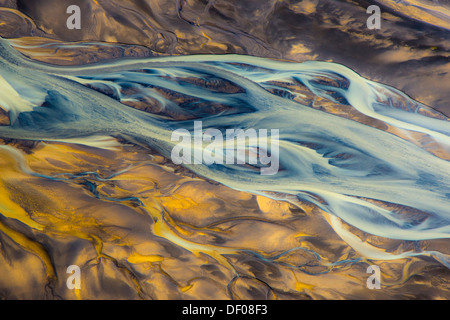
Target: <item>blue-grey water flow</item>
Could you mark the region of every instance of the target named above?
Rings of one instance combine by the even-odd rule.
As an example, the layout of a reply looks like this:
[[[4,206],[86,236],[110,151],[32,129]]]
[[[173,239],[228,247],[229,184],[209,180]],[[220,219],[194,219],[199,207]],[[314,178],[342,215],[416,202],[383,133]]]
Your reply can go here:
[[[169,158],[176,142],[171,140],[172,132],[178,128],[194,131],[194,120],[202,121],[203,130],[214,128],[223,132],[227,129],[279,129],[279,171],[273,175],[261,175],[259,169],[252,166],[229,164],[184,164],[191,170],[201,176],[232,188],[279,199],[286,199],[285,195],[315,204],[330,216],[329,221],[341,237],[362,254],[370,258],[391,259],[413,255],[431,255],[450,268],[450,257],[437,251],[386,253],[361,242],[342,228],[341,220],[367,233],[388,238],[415,241],[450,237],[450,163],[431,152],[433,148],[448,152],[450,147],[450,124],[448,119],[393,88],[363,78],[343,65],[317,61],[296,63],[238,55],[206,55],[176,56],[140,59],[120,59],[81,66],[55,66],[33,61],[16,52],[5,39],[0,39],[0,104],[9,114],[11,125],[0,126],[0,137],[44,141],[74,141],[89,144],[98,137],[110,136],[119,137],[145,145]],[[288,88],[293,84],[302,85],[319,98],[353,110],[403,134],[398,135],[355,120],[311,107],[304,95]],[[149,113],[128,106],[123,103],[147,100],[156,101],[163,112]],[[168,98],[164,90],[176,93],[185,100],[178,103]],[[393,204],[405,209],[392,209]],[[422,139],[414,144],[414,136]],[[217,106],[217,112],[213,111],[211,106]]]

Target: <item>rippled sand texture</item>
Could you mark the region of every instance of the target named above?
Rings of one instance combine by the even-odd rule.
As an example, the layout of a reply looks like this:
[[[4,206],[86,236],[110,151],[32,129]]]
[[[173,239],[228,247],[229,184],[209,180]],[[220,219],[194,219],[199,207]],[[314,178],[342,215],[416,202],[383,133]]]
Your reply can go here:
[[[0,1],[0,120],[0,297],[7,299],[356,299],[450,299],[450,131],[449,118],[450,94],[448,89],[449,9],[440,1],[162,1],[96,1],[79,1],[82,12],[82,30],[65,29],[67,1]],[[203,120],[203,128],[280,129],[280,173],[261,177],[259,168],[248,165],[174,165],[170,160],[172,130],[182,128],[193,131],[193,120]],[[369,32],[365,27],[367,5],[379,4],[383,12],[382,30]],[[368,290],[366,268],[373,263],[381,267],[381,290]],[[80,265],[82,289],[69,290],[66,286],[68,265]]]

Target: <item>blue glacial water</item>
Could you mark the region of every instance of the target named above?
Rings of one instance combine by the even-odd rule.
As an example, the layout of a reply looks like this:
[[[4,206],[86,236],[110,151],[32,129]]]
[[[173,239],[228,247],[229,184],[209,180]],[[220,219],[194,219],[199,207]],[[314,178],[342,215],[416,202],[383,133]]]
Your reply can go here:
[[[102,139],[106,136],[120,137],[148,147],[169,158],[175,142],[171,141],[171,132],[180,128],[194,131],[194,120],[202,120],[203,129],[214,128],[224,131],[231,128],[279,129],[279,151],[280,171],[274,175],[264,177],[256,167],[230,164],[194,164],[185,166],[199,175],[232,188],[283,200],[297,199],[312,203],[328,214],[331,226],[351,246],[365,256],[376,259],[393,259],[415,255],[431,255],[450,268],[450,257],[438,251],[388,253],[362,242],[342,226],[341,220],[366,233],[391,239],[412,240],[444,239],[450,237],[450,163],[441,155],[450,152],[450,124],[449,119],[391,87],[365,79],[343,65],[317,61],[296,63],[238,55],[199,55],[117,60],[81,66],[54,66],[29,60],[14,50],[5,39],[0,39],[0,104],[9,114],[11,124],[0,128],[0,137],[16,139],[73,142],[107,148]],[[147,112],[124,105],[150,99],[158,105],[158,112]],[[378,127],[338,113],[340,108],[374,119]],[[330,111],[314,108],[322,101],[334,104]],[[290,88],[300,85],[312,93],[311,98]]]

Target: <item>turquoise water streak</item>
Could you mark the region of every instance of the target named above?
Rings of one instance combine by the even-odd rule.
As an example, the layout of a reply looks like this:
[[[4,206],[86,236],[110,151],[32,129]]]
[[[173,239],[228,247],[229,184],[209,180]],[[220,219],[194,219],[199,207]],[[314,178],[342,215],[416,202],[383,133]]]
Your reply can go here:
[[[447,118],[390,87],[364,79],[350,69],[334,63],[320,62],[293,63],[238,55],[215,55],[181,56],[144,59],[123,59],[84,66],[58,67],[32,61],[20,55],[4,39],[0,39],[0,105],[8,111],[12,125],[0,127],[0,137],[17,139],[63,141],[102,146],[102,136],[115,136],[148,146],[169,158],[175,142],[170,141],[173,130],[183,128],[193,131],[193,120],[202,120],[204,130],[214,128],[224,131],[231,128],[280,129],[279,157],[280,171],[272,176],[261,176],[258,168],[235,165],[185,165],[191,170],[202,176],[236,189],[280,199],[288,195],[313,203],[331,215],[330,222],[342,238],[363,255],[376,259],[390,259],[419,254],[432,255],[450,268],[450,258],[439,252],[407,252],[397,255],[381,252],[361,242],[342,228],[338,218],[367,233],[392,239],[413,240],[450,238],[450,163],[429,152],[427,144],[448,152],[450,145],[450,124]],[[315,109],[294,99],[303,96],[286,88],[286,84],[302,84],[316,96],[353,109],[398,130],[406,135],[413,133],[422,133],[420,146],[393,134],[356,121]],[[127,107],[124,102],[145,101],[146,97],[158,102],[162,114],[154,114]],[[405,214],[405,210],[389,210],[382,202],[406,207],[414,214]],[[170,100],[164,90],[183,98]],[[218,106],[215,112],[211,106]]]

